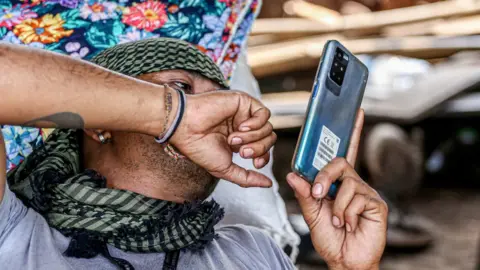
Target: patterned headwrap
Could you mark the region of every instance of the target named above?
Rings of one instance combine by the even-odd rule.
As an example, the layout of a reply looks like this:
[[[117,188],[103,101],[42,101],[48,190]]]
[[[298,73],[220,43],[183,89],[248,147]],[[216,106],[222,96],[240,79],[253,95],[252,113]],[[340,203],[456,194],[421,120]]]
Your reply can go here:
[[[122,74],[134,77],[144,74],[168,70],[178,69],[197,72],[206,78],[211,80],[217,83],[223,87],[228,88],[228,84],[218,66],[207,56],[189,43],[180,40],[168,38],[154,38],[122,44],[103,51],[90,61],[94,63],[110,70],[118,72]]]

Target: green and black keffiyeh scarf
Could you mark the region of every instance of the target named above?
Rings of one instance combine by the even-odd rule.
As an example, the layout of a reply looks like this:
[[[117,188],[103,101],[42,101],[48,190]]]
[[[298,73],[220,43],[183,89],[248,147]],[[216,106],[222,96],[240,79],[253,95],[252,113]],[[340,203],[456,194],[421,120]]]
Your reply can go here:
[[[106,188],[104,178],[93,170],[83,170],[81,167],[79,131],[60,129],[53,132],[43,145],[26,158],[24,162],[8,174],[8,183],[10,188],[25,204],[44,216],[51,227],[72,238],[65,255],[69,256],[89,258],[102,254],[112,262],[126,269],[134,269],[129,263],[121,259],[111,257],[105,244],[107,243],[125,251],[140,252],[166,252],[168,256],[172,251],[201,248],[214,238],[214,226],[223,216],[223,211],[215,201],[180,204],[150,198],[129,191]],[[195,71],[227,88],[220,69],[208,57],[186,42],[172,39],[158,38],[118,45],[99,54],[93,59],[94,63],[129,76],[133,76],[165,70],[179,69]]]
[[[59,129],[53,132],[43,146],[32,153],[23,163],[8,174],[8,183],[10,188],[24,203],[44,216],[51,227],[72,238],[67,254],[79,257],[92,257],[103,252],[101,243],[107,243],[125,251],[142,252],[168,252],[185,248],[198,249],[214,238],[213,226],[223,217],[223,211],[215,201],[181,204],[149,198],[129,191],[106,188],[104,178],[93,170],[81,171],[80,162],[79,131]]]

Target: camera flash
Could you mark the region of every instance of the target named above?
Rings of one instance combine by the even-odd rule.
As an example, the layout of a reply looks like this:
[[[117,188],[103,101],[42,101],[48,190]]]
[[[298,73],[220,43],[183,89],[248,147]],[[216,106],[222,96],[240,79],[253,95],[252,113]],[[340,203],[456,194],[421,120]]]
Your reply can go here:
[[[349,59],[348,55],[344,54],[343,56],[344,60],[349,61]]]

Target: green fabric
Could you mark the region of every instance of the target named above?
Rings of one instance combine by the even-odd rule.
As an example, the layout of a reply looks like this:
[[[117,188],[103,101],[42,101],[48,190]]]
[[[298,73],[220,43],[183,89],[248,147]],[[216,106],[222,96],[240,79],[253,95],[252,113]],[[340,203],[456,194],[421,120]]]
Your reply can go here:
[[[91,62],[111,70],[133,77],[143,74],[176,69],[194,71],[228,89],[228,85],[219,67],[206,55],[190,44],[180,40],[168,38],[152,38],[118,45],[102,52],[92,59]]]
[[[72,130],[59,129],[53,132],[43,146],[32,153],[24,162],[9,173],[7,178],[10,189],[27,205],[43,215],[51,226],[67,236],[86,235],[93,240],[108,243],[122,250],[138,252],[165,252],[187,248],[200,248],[214,237],[214,225],[223,217],[223,211],[215,201],[181,204],[149,198],[129,191],[105,188],[106,181],[101,175],[92,170],[81,171],[80,157],[79,132]]]

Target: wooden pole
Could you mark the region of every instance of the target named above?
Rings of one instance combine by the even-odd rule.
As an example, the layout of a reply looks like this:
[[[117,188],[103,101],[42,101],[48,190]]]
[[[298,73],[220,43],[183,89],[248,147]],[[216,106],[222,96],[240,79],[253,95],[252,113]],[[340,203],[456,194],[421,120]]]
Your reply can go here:
[[[425,35],[450,36],[471,35],[480,34],[480,15],[473,15],[475,16],[470,16],[445,20],[446,19],[438,19],[422,22],[412,23],[401,25],[387,27],[382,30],[383,35],[391,37],[395,36],[400,37],[406,36]]]
[[[439,37],[431,36],[408,37],[398,38],[374,38],[351,40],[346,40],[341,36],[326,35],[306,38],[250,48],[248,51],[248,61],[256,77],[263,77],[298,70],[302,70],[317,67],[325,43],[330,39],[336,39],[343,43],[353,54],[393,54],[426,59],[447,57],[461,50],[480,50],[480,36]]]
[[[270,33],[283,34],[299,32],[304,33],[324,33],[339,32],[355,30],[378,29],[387,26],[451,17],[456,16],[464,16],[480,13],[480,2],[468,0],[453,0],[438,2],[424,5],[367,13],[355,14],[337,17],[332,14],[328,15],[323,7],[320,12],[318,6],[302,1],[288,1],[287,4],[297,15],[308,19],[291,18],[285,19],[259,19],[253,26],[252,34],[266,34]]]
[[[341,23],[342,17],[340,13],[334,10],[329,9],[325,7],[309,3],[304,1],[294,0],[289,1],[285,2],[283,8],[286,13],[290,15],[295,15],[302,14],[301,18],[302,17],[328,25],[337,25]]]
[[[314,67],[318,64],[318,56],[311,57],[309,54],[309,48],[312,47],[315,51],[318,45],[322,47],[329,39],[343,40],[343,37],[330,35],[331,36],[321,36],[305,38],[254,47],[249,48],[247,56],[249,65],[251,66],[255,76],[260,77],[264,77],[270,75],[278,74],[294,70],[302,70]]]

